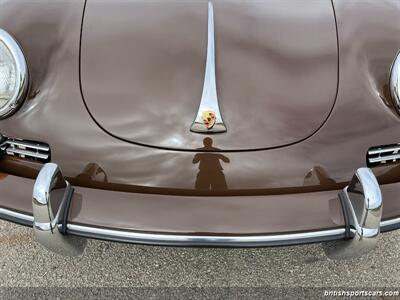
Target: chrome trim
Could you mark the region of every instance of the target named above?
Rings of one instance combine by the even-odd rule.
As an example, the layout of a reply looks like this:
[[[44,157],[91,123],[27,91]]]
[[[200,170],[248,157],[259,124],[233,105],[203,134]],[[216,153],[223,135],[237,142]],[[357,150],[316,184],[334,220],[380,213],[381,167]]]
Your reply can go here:
[[[16,66],[18,75],[17,78],[17,83],[18,89],[14,95],[8,102],[4,107],[0,108],[0,119],[5,118],[9,116],[15,112],[21,105],[24,101],[28,90],[29,77],[27,64],[21,48],[13,37],[4,30],[0,28],[0,40],[4,43],[11,53],[14,59]]]
[[[47,154],[43,154],[36,152],[25,150],[14,148],[7,148],[6,150],[6,154],[10,155],[14,155],[17,154],[23,156],[21,157],[27,156],[31,157],[36,158],[47,160],[49,157],[49,155]]]
[[[50,250],[63,255],[72,256],[80,255],[84,251],[85,244],[82,239],[71,236],[63,235],[60,231],[60,226],[66,215],[65,213],[68,208],[67,202],[71,200],[73,190],[69,183],[65,181],[59,168],[56,164],[50,163],[46,163],[39,173],[34,185],[33,191],[32,202],[34,220],[33,225],[34,232],[37,241]]]
[[[346,225],[342,228],[329,229],[313,231],[273,234],[223,235],[178,234],[134,231],[97,227],[71,223],[67,224],[69,204],[72,197],[73,189],[68,182],[64,179],[58,165],[47,162],[39,173],[34,185],[32,200],[33,217],[6,209],[0,208],[0,218],[24,224],[32,224],[37,240],[47,248],[60,254],[73,256],[82,253],[86,244],[86,238],[94,238],[122,242],[158,245],[193,246],[242,247],[251,247],[288,245],[318,242],[329,242],[324,244],[327,255],[334,258],[346,258],[360,255],[368,252],[375,247],[381,230],[386,231],[400,228],[400,217],[381,221],[383,207],[381,191],[375,176],[369,168],[361,168],[356,171],[348,186],[339,193],[343,206]]]
[[[7,140],[6,143],[12,146],[16,146],[20,147],[31,148],[42,151],[46,152],[50,151],[50,149],[48,145],[40,144],[41,143],[30,142],[22,140],[17,140],[13,139],[11,140]]]
[[[392,154],[394,155],[382,156],[374,158],[370,158],[368,159],[370,163],[380,163],[390,161],[394,161],[398,159],[400,159],[400,154]]]
[[[34,216],[23,213],[18,212],[8,209],[4,208],[0,208],[0,219],[6,220],[9,221],[23,225],[28,226],[32,226],[33,224],[33,217]]]
[[[215,45],[214,22],[214,10],[212,2],[208,1],[208,34],[207,55],[205,72],[205,76],[202,95],[199,108],[195,119],[190,130],[196,133],[222,133],[227,131],[221,115],[218,101],[217,92],[215,58]],[[214,113],[216,118],[215,125],[211,128],[206,127],[203,121],[203,112],[210,112]]]
[[[381,232],[385,232],[393,230],[400,229],[400,217],[396,218],[390,219],[385,220],[380,223],[380,230]]]
[[[334,240],[344,238],[345,232],[345,228],[309,232],[281,234],[259,235],[227,236],[218,235],[214,236],[202,235],[188,235],[170,234],[150,233],[109,229],[92,227],[74,224],[67,224],[68,233],[84,237],[123,242],[156,245],[194,246],[210,246],[241,247],[275,246],[280,245],[287,245]]]
[[[296,233],[261,235],[223,236],[219,235],[213,236],[179,235],[174,234],[148,233],[144,232],[120,230],[107,228],[101,228],[71,223],[66,226],[68,234],[89,238],[131,243],[139,243],[151,245],[167,245],[208,246],[227,246],[250,247],[255,245],[264,246],[299,244],[305,243],[326,241],[344,238],[345,230],[344,228],[335,229],[301,233]],[[8,209],[0,208],[0,219],[1,219],[28,226],[33,226],[33,216]],[[380,223],[382,233],[396,228],[400,228],[400,217],[385,220]],[[199,238],[202,238],[202,244],[195,244],[191,242]],[[222,238],[225,244],[217,243]],[[250,237],[253,244],[248,244]],[[235,240],[235,244],[227,243]],[[356,230],[351,230],[353,236]],[[185,240],[184,244],[181,243]]]
[[[390,146],[386,147],[382,146],[382,147],[371,148],[368,152],[369,155],[375,155],[390,152],[395,152],[400,151],[400,146]]]
[[[28,159],[36,160],[40,160],[46,162],[50,160],[50,147],[46,144],[39,142],[27,141],[18,139],[10,138],[2,136],[0,147],[0,151],[4,154],[15,156]]]
[[[385,220],[380,223],[381,229],[381,231],[385,230],[383,229],[392,225],[400,224],[400,217],[398,218],[396,218]]]
[[[391,145],[386,145],[371,147],[367,152],[367,165],[370,166],[375,166],[381,164],[396,162],[400,157],[400,144],[389,144]]]
[[[343,242],[338,243],[326,249],[328,256],[335,258],[347,258],[361,255],[369,252],[376,246],[380,232],[380,228],[383,206],[382,196],[380,188],[376,178],[372,171],[368,168],[358,168],[349,184],[339,195],[343,201],[344,207],[344,215],[349,217],[347,221],[353,230],[354,234],[353,238]]]
[[[398,113],[400,113],[400,51],[396,56],[396,57],[391,68],[390,75],[389,86],[392,99],[394,105],[397,110]]]

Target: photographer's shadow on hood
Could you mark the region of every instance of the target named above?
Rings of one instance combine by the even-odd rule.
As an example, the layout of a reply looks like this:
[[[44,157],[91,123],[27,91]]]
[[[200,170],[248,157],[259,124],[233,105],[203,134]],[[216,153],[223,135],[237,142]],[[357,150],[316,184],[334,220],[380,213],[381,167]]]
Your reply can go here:
[[[200,190],[224,190],[228,189],[226,180],[221,162],[228,163],[230,162],[229,158],[224,155],[220,153],[214,153],[211,151],[218,151],[218,148],[213,147],[213,140],[208,137],[203,140],[204,147],[198,149],[201,150],[210,151],[198,153],[194,156],[193,160],[193,164],[199,164],[199,172],[198,172],[195,184],[195,189]]]

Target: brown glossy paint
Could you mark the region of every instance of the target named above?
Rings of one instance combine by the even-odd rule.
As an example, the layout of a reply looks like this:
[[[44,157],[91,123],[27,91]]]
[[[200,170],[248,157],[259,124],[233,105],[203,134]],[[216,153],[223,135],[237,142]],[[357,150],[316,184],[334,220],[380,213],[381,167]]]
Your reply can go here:
[[[216,232],[272,232],[280,227],[267,222],[280,214],[284,222],[280,231],[292,231],[297,228],[310,229],[334,227],[328,216],[328,199],[349,181],[355,169],[365,165],[365,156],[368,147],[399,142],[400,120],[391,109],[387,91],[390,66],[400,47],[400,5],[398,1],[355,2],[344,0],[334,1],[339,39],[339,88],[335,106],[326,123],[308,139],[290,146],[262,151],[232,152],[222,151],[230,163],[222,163],[227,188],[222,190],[196,190],[196,181],[200,166],[192,162],[203,146],[204,135],[191,145],[193,151],[178,151],[144,147],[123,141],[106,133],[93,121],[85,107],[80,90],[79,49],[81,26],[84,3],[80,1],[58,2],[21,2],[12,0],[4,2],[0,10],[0,27],[14,35],[24,50],[30,67],[31,81],[30,97],[16,114],[0,122],[0,131],[9,136],[47,142],[51,146],[53,162],[57,163],[74,185],[91,187],[98,190],[82,189],[82,208],[73,220],[81,222],[122,225],[140,230],[176,230],[181,232],[194,230]],[[5,158],[0,163],[0,171],[21,176],[34,177],[41,165]],[[384,195],[384,218],[400,215],[400,202],[396,194],[398,185],[383,185]],[[0,206],[19,208],[23,211],[29,211],[31,191],[25,193],[17,191],[10,201],[1,196]],[[381,184],[400,181],[400,168],[397,164],[373,169]],[[237,217],[227,222],[225,227],[216,221],[229,207]],[[102,169],[107,176],[81,176],[89,169],[88,164]],[[8,182],[9,176],[0,182],[0,188],[11,192],[20,185]],[[205,204],[197,221],[190,217],[200,208],[203,200]],[[213,147],[224,150],[226,146],[213,137]],[[295,212],[304,209],[314,210],[306,218]],[[254,213],[245,213],[247,221],[238,217],[243,209]],[[119,197],[130,205],[118,208]],[[310,111],[306,118],[317,119],[316,112]],[[133,211],[136,205],[141,208],[142,218]],[[300,219],[292,223],[285,211],[290,211],[292,217]],[[174,209],[180,214],[180,218],[172,218]],[[144,220],[147,212],[155,218]],[[107,189],[121,192],[105,192],[98,189]],[[278,133],[290,136],[293,131]],[[178,200],[163,203],[165,198]],[[243,222],[253,223],[246,228]],[[311,197],[316,201],[305,201]],[[92,198],[90,191],[97,196]],[[319,215],[325,216],[322,222]],[[169,213],[163,215],[165,208]],[[170,197],[164,195],[182,195]]]
[[[70,215],[70,222],[80,224],[89,224],[93,226],[130,230],[187,233],[242,234],[247,234],[287,232],[333,228],[344,225],[341,215],[340,205],[336,192],[332,191],[306,194],[295,194],[287,196],[204,197],[156,195],[105,191],[100,190],[77,187],[74,194]],[[23,205],[17,199],[30,198],[34,180],[9,175],[4,184],[0,184],[0,192],[4,199],[0,205],[19,211],[31,212],[30,201]],[[312,219],[312,223],[304,222],[304,215]]]
[[[337,191],[316,192],[285,195],[225,197],[168,196],[106,191],[77,187],[73,198],[69,221],[75,224],[79,224],[127,230],[158,232],[225,234],[258,234],[308,231],[343,227],[344,223],[340,203],[337,197]],[[34,180],[9,175],[0,186],[2,201],[0,206],[31,214],[31,201],[21,201],[21,199],[29,199],[31,194]],[[400,192],[400,183],[383,185],[382,190],[384,199],[395,199]],[[393,200],[384,205],[384,219],[392,218],[400,215],[400,206]]]
[[[214,142],[222,151],[235,150],[263,149],[295,143],[312,135],[327,118],[333,106],[337,91],[338,53],[334,14],[330,1],[219,1],[214,1],[217,87],[220,107],[228,132],[213,136]],[[120,3],[88,0],[83,25],[81,52],[81,75],[83,97],[94,118],[106,131],[125,140],[142,144],[172,149],[196,149],[203,139],[201,135],[188,131],[199,108],[204,78],[207,47],[207,1],[127,1]]]

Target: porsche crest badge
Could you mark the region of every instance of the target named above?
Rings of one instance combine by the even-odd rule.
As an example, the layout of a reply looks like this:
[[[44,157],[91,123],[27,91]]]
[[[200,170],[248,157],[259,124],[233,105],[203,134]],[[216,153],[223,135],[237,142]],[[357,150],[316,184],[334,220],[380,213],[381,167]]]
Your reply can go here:
[[[214,112],[212,111],[204,111],[202,114],[203,118],[203,122],[207,129],[212,129],[216,122],[216,116]]]

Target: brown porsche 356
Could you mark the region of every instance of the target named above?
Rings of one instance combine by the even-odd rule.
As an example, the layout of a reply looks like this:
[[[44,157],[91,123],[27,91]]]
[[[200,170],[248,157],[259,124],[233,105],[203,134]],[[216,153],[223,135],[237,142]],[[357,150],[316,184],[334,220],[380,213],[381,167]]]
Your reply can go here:
[[[400,228],[400,4],[399,0],[377,1],[323,0],[319,1],[224,0],[172,1],[12,1],[0,2],[0,218],[33,227],[37,240],[51,250],[68,255],[81,254],[87,238],[147,244],[244,247],[297,244],[324,241],[327,253],[333,257],[347,257],[367,252],[377,243],[381,232]]]

